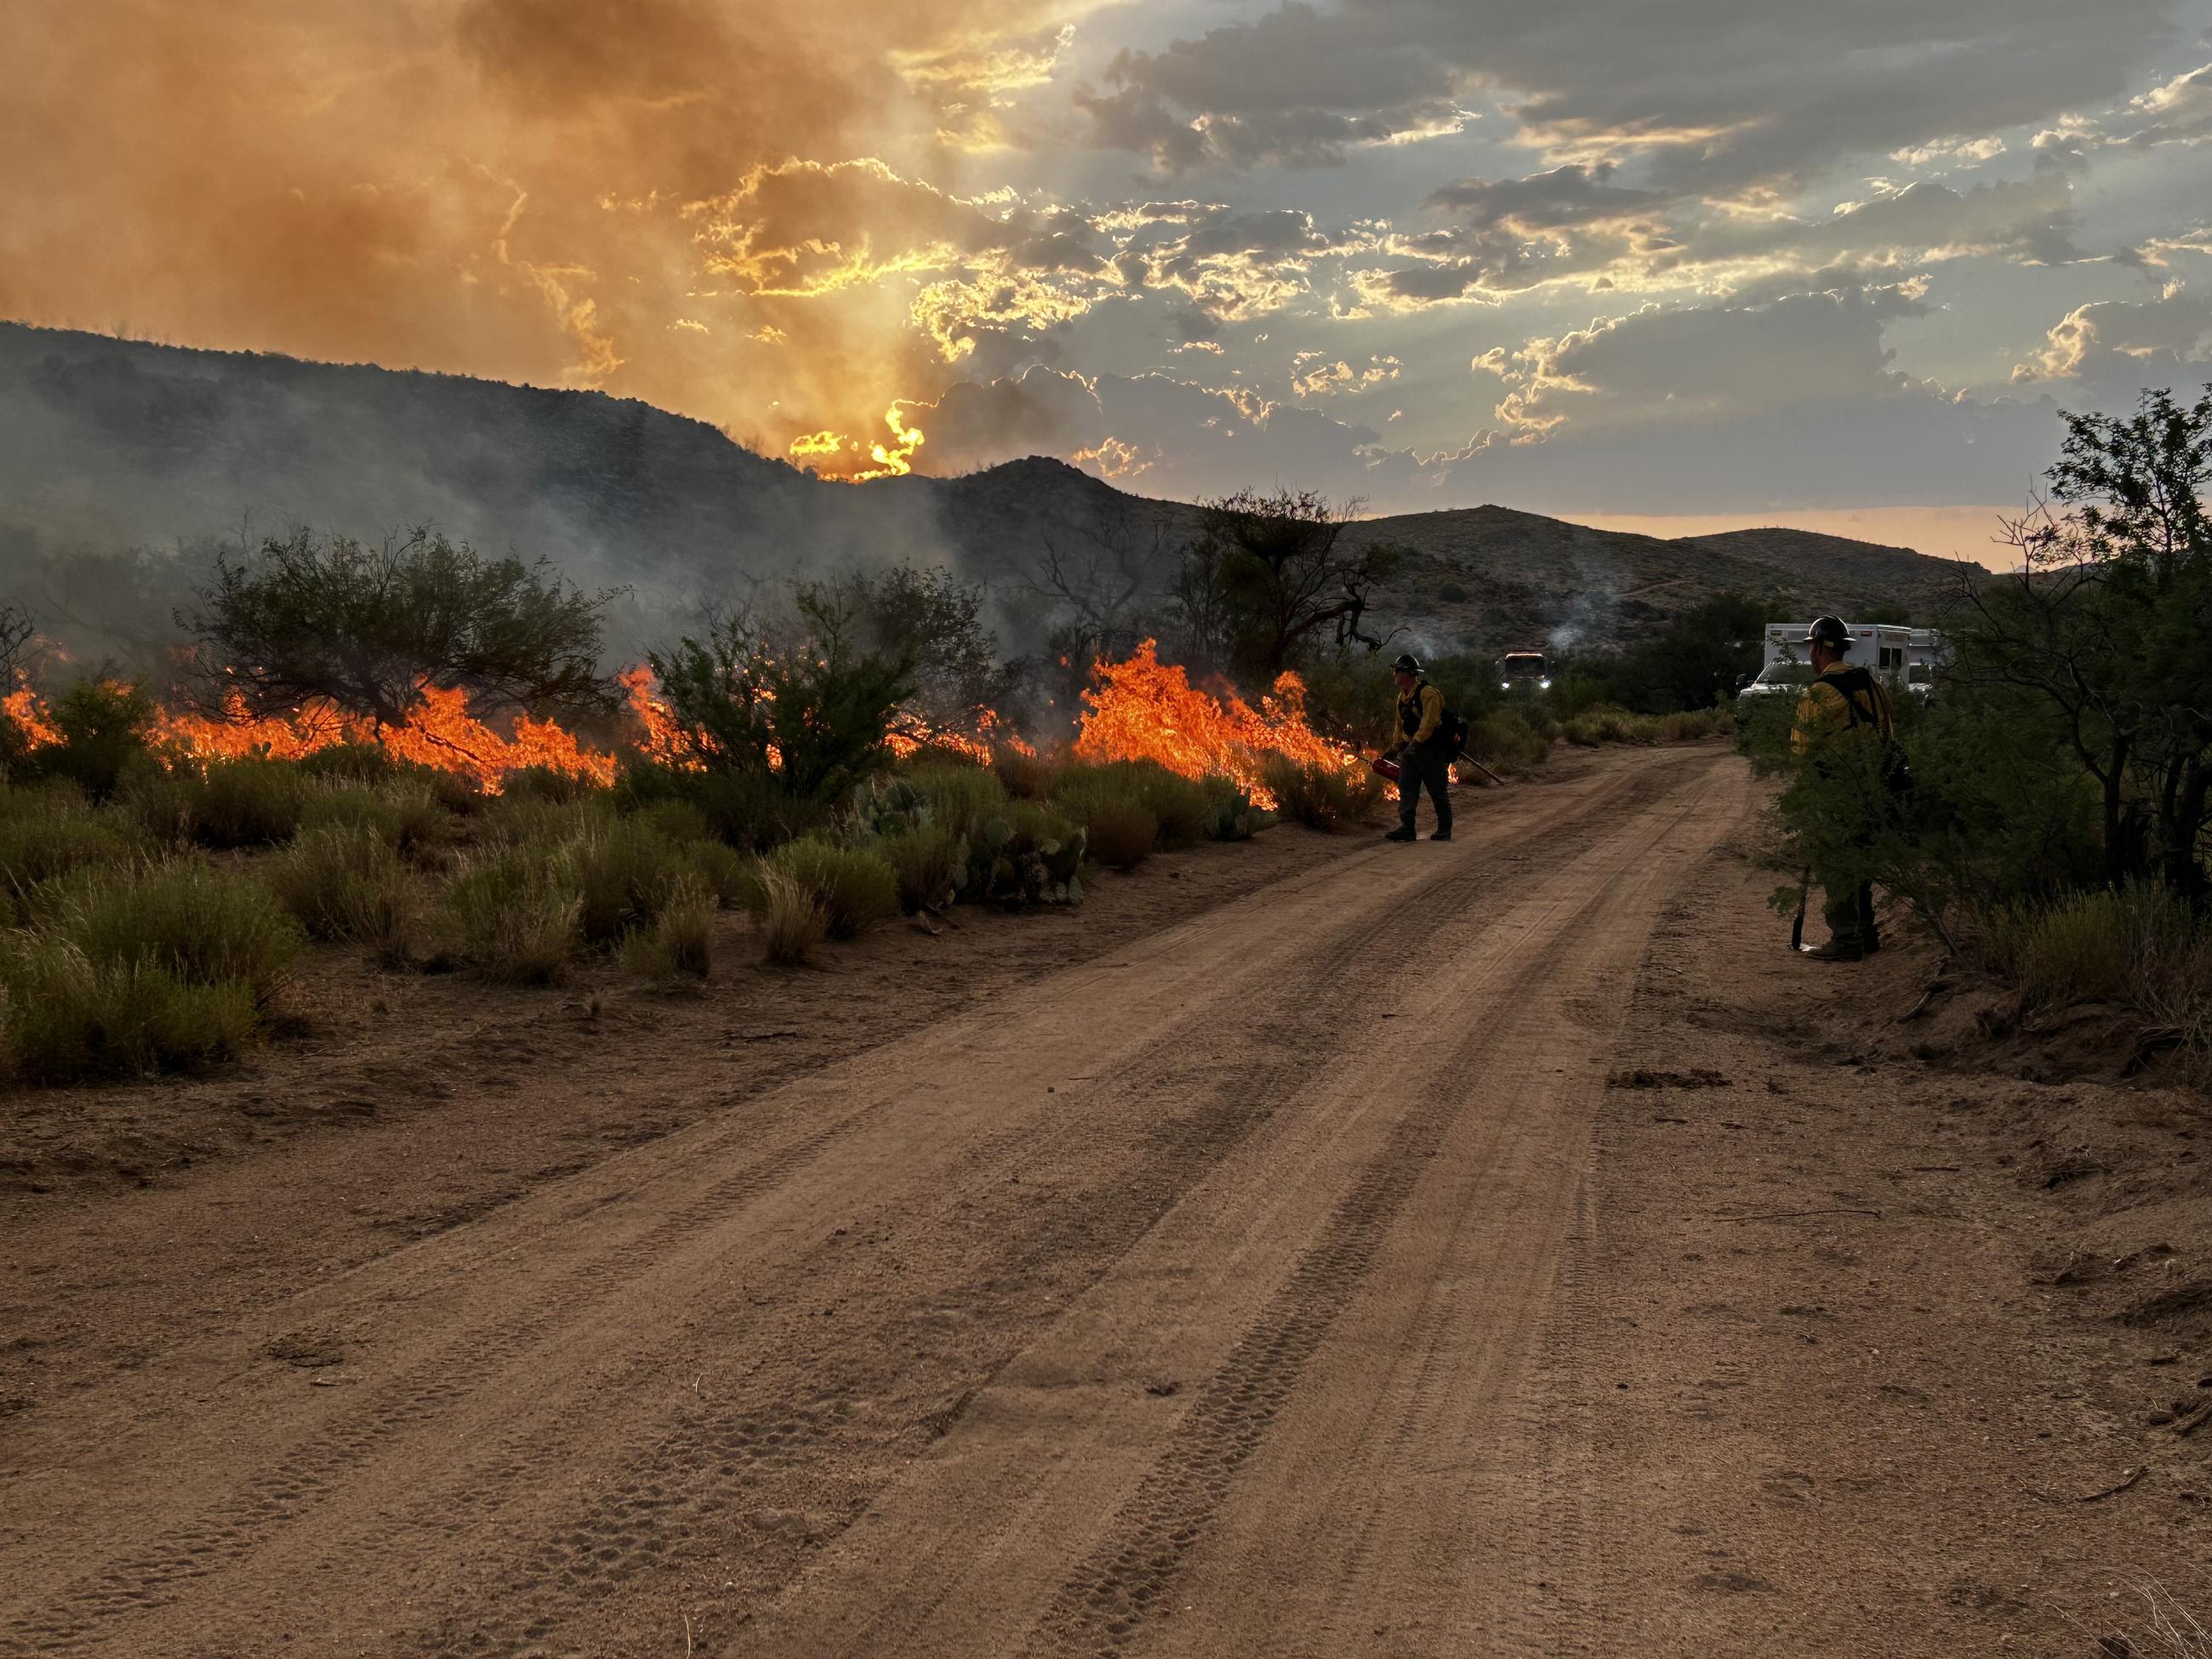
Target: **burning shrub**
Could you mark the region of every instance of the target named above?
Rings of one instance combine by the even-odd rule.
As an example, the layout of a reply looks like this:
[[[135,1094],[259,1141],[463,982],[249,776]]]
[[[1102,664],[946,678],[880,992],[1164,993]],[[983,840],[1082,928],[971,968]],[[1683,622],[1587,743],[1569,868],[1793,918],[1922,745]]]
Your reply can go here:
[[[623,963],[632,971],[665,982],[682,975],[705,980],[711,969],[713,915],[717,904],[714,896],[695,875],[680,877],[650,926],[634,932],[624,944]]]
[[[900,913],[899,884],[891,866],[874,852],[842,848],[810,836],[787,844],[762,860],[762,872],[781,872],[821,903],[829,939],[854,938],[875,921]],[[750,898],[756,914],[763,914],[774,901],[764,878],[755,881]]]
[[[757,873],[756,909],[761,925],[764,959],[773,965],[798,966],[810,960],[812,948],[826,936],[828,909],[819,896],[787,871],[765,861]]]
[[[921,824],[885,836],[878,842],[875,849],[891,867],[896,876],[901,909],[908,915],[927,908],[940,908],[952,902],[965,872],[968,854],[965,841],[943,824]]]
[[[212,763],[191,795],[191,811],[194,839],[211,848],[229,848],[288,842],[300,828],[307,808],[307,784],[295,763],[266,759],[240,759]]]
[[[561,860],[548,858],[542,845],[501,848],[469,863],[448,882],[429,922],[434,964],[467,965],[491,978],[517,983],[548,984],[558,981],[580,940],[578,920],[582,903]]]
[[[394,849],[393,841],[373,824],[335,823],[304,831],[267,874],[271,890],[312,939],[368,945],[388,963],[404,963],[411,953],[416,910],[407,874]]]
[[[1338,765],[1297,762],[1285,757],[1272,757],[1263,769],[1263,782],[1282,815],[1314,828],[1334,831],[1363,822],[1385,792],[1385,781],[1370,770],[1351,772]]]

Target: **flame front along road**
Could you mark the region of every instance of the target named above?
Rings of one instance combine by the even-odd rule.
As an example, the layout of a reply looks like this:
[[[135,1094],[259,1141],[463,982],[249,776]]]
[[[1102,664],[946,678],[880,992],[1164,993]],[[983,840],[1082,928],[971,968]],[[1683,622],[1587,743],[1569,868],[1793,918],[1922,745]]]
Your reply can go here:
[[[1629,986],[1668,894],[1747,809],[1741,763],[1711,750],[1628,752],[1559,784],[1502,795],[1457,843],[1417,860],[1365,842],[1303,873],[602,1162],[212,1335],[190,1339],[15,1420],[0,1498],[0,1651],[240,1658],[348,1655],[747,1655],[1352,1654],[1382,1621],[1457,1634],[1390,1651],[1524,1653],[1566,1649],[1596,1629],[1595,1486],[1540,1447],[1563,1394],[1545,1358],[1594,1317],[1572,1263],[1594,1115]],[[285,1331],[334,1332],[355,1358],[328,1388],[258,1358]],[[714,1057],[669,1054],[669,1089],[712,1087]],[[1371,1035],[1395,1013],[1385,1076]]]

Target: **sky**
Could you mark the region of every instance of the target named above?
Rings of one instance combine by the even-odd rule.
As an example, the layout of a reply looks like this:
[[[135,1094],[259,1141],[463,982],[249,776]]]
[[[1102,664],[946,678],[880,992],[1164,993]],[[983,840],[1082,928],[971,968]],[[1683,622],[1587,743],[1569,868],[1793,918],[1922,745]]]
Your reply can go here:
[[[719,0],[15,0],[0,13],[0,59],[18,66],[0,106],[0,316],[167,341],[604,390],[692,416],[826,476],[963,471],[1032,453],[1059,456],[1128,489],[1188,500],[1248,487],[1315,489],[1378,513],[1501,504],[1662,533],[1780,522],[1975,556],[2056,454],[2060,410],[2126,407],[2142,387],[2212,381],[2212,0],[1864,0],[1813,8],[1757,0],[1155,0],[1145,5],[933,0],[869,10]]]

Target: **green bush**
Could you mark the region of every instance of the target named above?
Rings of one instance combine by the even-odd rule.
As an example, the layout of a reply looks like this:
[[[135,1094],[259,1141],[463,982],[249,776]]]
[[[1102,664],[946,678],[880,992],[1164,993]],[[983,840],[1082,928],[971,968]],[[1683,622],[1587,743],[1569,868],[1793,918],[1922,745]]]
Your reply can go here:
[[[693,802],[681,799],[669,798],[646,800],[636,806],[631,815],[638,822],[672,842],[686,845],[707,841],[714,835],[703,811]]]
[[[747,858],[735,849],[713,839],[702,839],[684,845],[683,851],[691,876],[724,908],[740,903],[747,890],[749,870]]]
[[[649,825],[635,818],[611,818],[596,823],[567,846],[565,860],[580,900],[576,925],[586,945],[611,945],[630,930],[650,923],[680,884],[696,875],[682,848]]]
[[[665,897],[660,909],[649,926],[634,931],[624,943],[623,959],[629,970],[665,982],[683,975],[704,980],[711,970],[714,896],[696,878],[687,875]]]
[[[372,824],[336,823],[304,830],[267,873],[268,883],[285,907],[312,939],[366,945],[388,963],[404,962],[411,954],[416,913],[408,875],[386,835]]]
[[[1735,728],[1733,710],[1722,707],[1655,714],[1634,714],[1616,705],[1599,703],[1564,719],[1559,725],[1559,736],[1576,746],[1594,747],[1604,744],[1652,744],[1688,743],[1730,735]],[[1765,700],[1779,703],[1788,700],[1775,698]]]
[[[2117,892],[2106,889],[2075,893],[2045,903],[2014,902],[1984,918],[1980,951],[1986,963],[2015,984],[2028,1004],[2047,1009],[2093,1000],[2126,1005],[2172,1028],[2185,1043],[2202,1052],[2212,1048],[2212,923],[2196,915],[2187,902],[2154,883],[2135,883]]]
[[[472,860],[448,881],[428,921],[433,963],[470,967],[490,978],[516,983],[557,983],[581,940],[578,923],[582,903],[564,860],[549,858],[542,845],[497,848]]]
[[[333,827],[368,830],[387,848],[397,849],[402,839],[401,811],[398,805],[381,791],[360,785],[341,785],[311,789],[304,799],[300,823],[301,833]]]
[[[501,799],[532,799],[572,805],[599,792],[599,786],[587,776],[544,766],[531,766],[508,770],[500,781]]]
[[[1339,766],[1302,763],[1276,755],[1263,763],[1261,782],[1276,801],[1276,811],[1282,816],[1314,828],[1334,832],[1364,821],[1389,788],[1386,780],[1364,766],[1355,770]]]
[[[660,803],[681,803],[699,813],[710,834],[742,853],[764,852],[816,825],[823,816],[820,809],[786,794],[770,773],[730,769],[686,770],[642,761],[626,768],[618,777],[611,797],[617,810],[639,814]]]
[[[874,852],[839,847],[810,836],[785,845],[765,857],[763,868],[780,872],[818,899],[824,914],[827,938],[852,939],[878,921],[900,913],[898,879],[891,866]],[[757,915],[774,902],[768,884],[757,879],[749,897]]]
[[[284,842],[298,831],[307,809],[309,786],[295,763],[251,758],[211,762],[191,798],[191,814],[193,837],[202,845],[218,849]]]
[[[331,744],[307,753],[296,763],[304,775],[315,780],[337,780],[353,783],[376,784],[398,777],[403,769],[389,752],[379,744],[348,742]]]
[[[909,772],[907,781],[927,804],[932,820],[973,844],[993,820],[1002,817],[1009,808],[1006,785],[990,769],[934,763]]]
[[[503,795],[490,799],[481,816],[479,831],[484,841],[510,847],[533,842],[556,845],[577,839],[616,819],[611,802],[602,796],[571,803],[555,802],[526,796],[512,798]]]
[[[1208,816],[1202,832],[1207,839],[1223,842],[1249,840],[1269,821],[1269,815],[1255,805],[1249,793],[1236,780],[1218,775],[1209,775],[1203,781],[1207,800]]]
[[[930,823],[883,837],[875,848],[895,872],[901,909],[908,915],[926,908],[939,908],[953,900],[964,872],[967,854],[966,843],[950,828]]]
[[[147,961],[188,984],[243,983],[258,1006],[267,1006],[285,979],[301,944],[301,932],[274,895],[260,883],[240,873],[219,870],[198,857],[179,857],[134,872],[82,870],[57,885],[51,905],[41,904],[42,932],[70,941],[96,963]]]
[[[1473,757],[1503,775],[1525,775],[1540,769],[1549,757],[1550,742],[1521,711],[1498,710],[1486,715],[1471,726],[1468,750]]]
[[[251,987],[240,981],[194,985],[145,958],[97,961],[70,939],[19,933],[0,939],[0,1059],[7,1072],[30,1084],[63,1084],[94,1075],[185,1068],[228,1058],[246,1046],[256,1034],[259,1016]]]
[[[98,801],[111,794],[127,769],[147,756],[147,738],[155,713],[153,704],[139,687],[87,681],[76,685],[52,703],[46,718],[61,736],[60,742],[31,752],[28,767],[37,775],[68,781]]]
[[[125,769],[111,802],[149,847],[166,850],[177,848],[190,840],[199,781],[194,774],[174,772],[149,757]]]
[[[33,886],[87,867],[126,864],[136,852],[131,841],[115,823],[90,811],[82,794],[69,785],[0,789],[0,898],[11,897],[20,903]]]
[[[1103,866],[1125,871],[1132,869],[1151,854],[1160,835],[1160,820],[1133,794],[1098,791],[1064,802],[1083,825],[1089,856]]]
[[[1217,813],[1206,786],[1151,761],[1122,761],[1097,765],[1073,763],[1062,769],[1052,784],[1052,799],[1091,833],[1092,855],[1101,862],[1127,867],[1151,849],[1150,842],[1126,863],[1100,851],[1101,823],[1111,821],[1106,833],[1114,842],[1118,854],[1127,855],[1139,814],[1152,819],[1157,843],[1166,848],[1185,847],[1202,836]],[[1106,815],[1094,823],[1094,814]]]

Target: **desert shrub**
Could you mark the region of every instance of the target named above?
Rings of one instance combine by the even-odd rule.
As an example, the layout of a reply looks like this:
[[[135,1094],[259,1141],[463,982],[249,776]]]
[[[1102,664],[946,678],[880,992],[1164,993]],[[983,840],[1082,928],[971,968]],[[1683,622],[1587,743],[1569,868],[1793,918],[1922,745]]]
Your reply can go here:
[[[1116,863],[1098,849],[1099,830],[1091,814],[1109,811],[1114,823],[1112,833],[1119,849],[1127,849],[1139,813],[1152,818],[1158,844],[1170,848],[1188,845],[1200,837],[1215,814],[1205,786],[1150,761],[1109,762],[1103,765],[1072,764],[1061,769],[1052,787],[1052,800],[1091,832],[1092,854],[1103,863]]]
[[[411,778],[423,786],[443,811],[465,817],[481,811],[491,799],[471,775],[437,767],[413,766],[402,769],[399,775]]]
[[[631,814],[634,820],[672,842],[685,844],[706,841],[713,835],[702,809],[689,800],[673,797],[645,800],[635,806]]]
[[[177,773],[149,758],[126,769],[110,803],[149,848],[173,849],[190,840],[199,781],[195,775]]]
[[[1302,763],[1279,756],[1269,757],[1262,768],[1262,781],[1282,816],[1314,828],[1334,831],[1363,821],[1386,792],[1387,781],[1364,766],[1355,770],[1340,766]]]
[[[447,884],[428,921],[434,964],[467,966],[493,979],[518,983],[556,983],[581,939],[578,925],[581,902],[564,860],[550,857],[541,844],[496,848],[469,861]]]
[[[962,896],[1016,909],[1030,904],[1079,902],[1084,892],[1079,873],[1088,845],[1083,830],[1059,811],[1038,803],[1018,800],[1008,804],[1000,816],[990,819],[970,846],[968,872]]]
[[[240,981],[196,985],[145,957],[100,961],[67,939],[16,933],[0,939],[0,1066],[27,1083],[63,1084],[92,1075],[185,1068],[227,1058],[246,1046],[256,1034],[259,1016],[251,986]]]
[[[876,851],[892,867],[896,881],[901,910],[910,915],[927,907],[940,907],[952,901],[965,870],[966,844],[955,832],[942,824],[919,825],[884,837],[876,844]]]
[[[68,939],[96,963],[145,961],[191,985],[246,985],[257,1006],[266,1006],[281,986],[301,945],[301,932],[274,895],[263,884],[239,873],[218,870],[198,857],[179,857],[134,871],[82,869],[60,884],[51,908],[42,906],[42,933]]]
[[[307,805],[308,786],[295,763],[266,759],[237,759],[211,763],[191,797],[191,810],[193,839],[211,848],[229,848],[287,842],[300,828]]]
[[[268,883],[287,909],[313,939],[366,945],[390,963],[405,961],[412,949],[415,918],[412,890],[392,840],[374,824],[337,822],[304,830],[267,873]]]
[[[46,717],[62,740],[29,753],[27,770],[34,775],[68,781],[98,801],[111,794],[127,769],[148,755],[147,742],[155,712],[152,702],[137,685],[85,681],[75,686],[53,702]]]
[[[1002,817],[1009,808],[1006,786],[990,769],[936,763],[912,770],[906,780],[927,804],[932,820],[973,843],[992,821]]]
[[[764,959],[775,966],[799,966],[810,959],[812,949],[826,937],[829,911],[821,896],[790,872],[765,860],[758,873],[755,908],[759,920]]]
[[[1201,831],[1207,839],[1225,842],[1249,839],[1269,821],[1269,815],[1255,805],[1244,787],[1235,780],[1220,775],[1210,775],[1202,781],[1206,796],[1208,816]]]
[[[1650,714],[1635,714],[1613,704],[1599,703],[1561,720],[1558,730],[1562,739],[1576,746],[1592,747],[1605,744],[1650,744],[1688,743],[1730,735],[1735,727],[1733,711],[1722,707]],[[1766,699],[1778,704],[1786,699]]]
[[[705,980],[711,969],[713,917],[716,904],[715,896],[696,877],[683,875],[665,896],[660,908],[650,925],[631,933],[623,947],[623,963],[632,971],[665,982],[682,975]]]
[[[1469,733],[1468,751],[1474,757],[1501,775],[1527,775],[1540,768],[1549,755],[1549,741],[1521,711],[1497,710],[1474,722]]]
[[[694,873],[681,848],[652,827],[635,819],[611,818],[596,823],[567,846],[563,858],[579,900],[577,927],[586,945],[609,945],[633,928],[651,923],[678,885]]]
[[[480,818],[479,833],[485,841],[510,847],[531,842],[557,845],[572,841],[614,819],[611,804],[604,796],[566,803],[526,796],[511,798],[501,794],[488,803]]]
[[[827,938],[853,939],[876,921],[900,913],[898,881],[891,866],[872,851],[839,847],[826,841],[808,837],[786,844],[763,860],[763,871],[781,871],[817,898],[823,909]],[[750,897],[757,914],[769,902],[766,882],[757,879]]]
[[[823,815],[820,808],[787,795],[770,773],[735,769],[683,769],[641,761],[625,769],[617,779],[611,799],[620,811],[637,813],[661,801],[686,804],[702,815],[709,834],[742,852],[764,852],[817,824]]]
[[[748,861],[743,854],[712,838],[704,838],[685,844],[682,848],[690,877],[720,905],[726,908],[740,902],[747,889]]]
[[[1980,951],[1984,962],[2016,985],[2029,1004],[2050,1009],[2082,1001],[2107,1001],[2129,1006],[2172,1030],[2180,1042],[2202,1054],[2212,1048],[2212,922],[2195,915],[2187,902],[2156,883],[2133,883],[2119,891],[2103,890],[2075,893],[2045,903],[2014,902],[1983,918]]]
[[[1060,768],[1054,762],[1036,752],[1004,744],[994,750],[992,769],[1007,795],[1014,799],[1042,799],[1048,798],[1052,782]]]
[[[401,839],[401,814],[398,805],[380,791],[356,784],[312,788],[304,799],[300,822],[301,833],[331,827],[367,830],[388,848],[398,848]]]
[[[544,766],[530,766],[510,770],[500,780],[501,799],[537,799],[566,804],[578,802],[596,793],[600,787],[587,776]]]
[[[307,753],[297,763],[303,775],[313,779],[331,779],[358,783],[379,783],[398,775],[403,769],[388,750],[377,744],[349,742],[331,744]]]
[[[0,791],[0,901],[20,900],[32,887],[83,867],[128,863],[135,851],[131,840],[115,823],[91,811],[82,794],[71,786],[59,784],[40,787],[9,787]]]
[[[1080,787],[1065,790],[1055,803],[1084,829],[1088,855],[1102,865],[1126,871],[1133,868],[1150,854],[1160,836],[1161,821],[1144,802],[1141,790],[1130,782],[1116,779],[1096,778],[1085,781]]]

